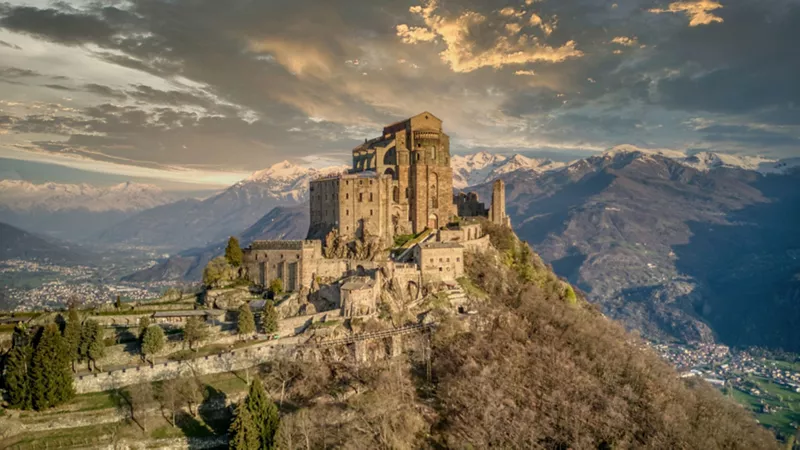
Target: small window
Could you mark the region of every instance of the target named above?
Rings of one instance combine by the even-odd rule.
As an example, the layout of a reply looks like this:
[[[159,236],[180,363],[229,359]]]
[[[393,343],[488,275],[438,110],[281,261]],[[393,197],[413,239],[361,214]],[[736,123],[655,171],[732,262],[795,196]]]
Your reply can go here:
[[[460,262],[460,257],[457,257],[456,260],[456,262]]]
[[[448,258],[445,260],[449,263],[450,262],[450,258]]]
[[[439,261],[440,263],[443,262],[443,258],[439,258]]]
[[[370,216],[373,216],[373,210],[370,210]]]
[[[439,271],[442,272],[443,270],[443,268],[441,267],[439,267]]]
[[[430,263],[434,263],[434,258],[430,258]]]
[[[369,201],[372,202],[373,200],[373,193],[370,193],[369,196]]]
[[[363,185],[363,180],[359,180],[359,185]]]
[[[349,209],[346,209],[346,216],[349,216]]]
[[[346,193],[346,199],[349,199],[349,193]]]
[[[369,184],[372,185],[373,184],[373,180],[369,180]]]
[[[359,202],[363,202],[363,193],[359,193],[358,196],[358,200]]]

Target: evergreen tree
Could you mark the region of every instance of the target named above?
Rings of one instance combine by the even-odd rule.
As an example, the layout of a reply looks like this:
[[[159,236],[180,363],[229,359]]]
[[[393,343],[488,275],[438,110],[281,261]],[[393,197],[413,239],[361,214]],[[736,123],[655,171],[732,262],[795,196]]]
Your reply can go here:
[[[150,318],[147,316],[142,316],[139,320],[138,331],[138,335],[137,335],[139,340],[142,340],[145,332],[151,324]]]
[[[229,430],[230,441],[229,442],[229,449],[234,450],[257,450],[259,447],[259,434],[249,410],[243,401],[238,406],[235,413],[235,417]]]
[[[103,331],[98,323],[93,320],[86,320],[83,324],[81,333],[80,356],[88,360],[90,371],[92,368],[92,363],[94,363],[94,368],[97,369],[97,361],[105,355],[105,345],[103,341]]]
[[[34,351],[31,364],[32,403],[35,409],[41,410],[55,406],[71,399],[74,395],[73,381],[70,366],[69,355],[64,341],[56,324],[48,324],[44,329]]]
[[[244,402],[251,415],[259,435],[259,449],[266,450],[272,450],[274,447],[274,438],[279,426],[279,414],[278,409],[274,402],[270,399],[259,378],[255,377],[251,385],[247,396]]]
[[[189,349],[195,349],[195,345],[206,338],[207,334],[207,330],[204,322],[199,317],[190,317],[187,321],[184,330],[184,339],[189,345]]]
[[[264,333],[268,334],[278,332],[278,314],[273,303],[271,301],[267,301],[262,312],[262,326]]]
[[[122,305],[121,299],[120,295],[117,295],[116,298],[115,303],[115,307],[116,309],[120,309]]]
[[[33,349],[28,343],[21,345],[16,345],[9,351],[5,365],[5,383],[9,396],[9,403],[12,408],[21,409],[30,409],[32,406],[32,400],[30,372]]]
[[[237,331],[239,335],[247,335],[251,334],[255,332],[255,322],[253,314],[250,308],[249,303],[245,303],[241,305],[238,311],[237,326]]]
[[[243,252],[240,246],[238,239],[232,236],[229,239],[225,252],[225,258],[228,263],[229,264],[234,267],[240,267],[243,261]]]
[[[67,348],[69,359],[74,373],[75,371],[75,361],[80,357],[81,331],[81,324],[77,310],[74,306],[70,306],[67,320],[63,335],[65,344]]]
[[[151,363],[153,360],[153,356],[162,350],[165,344],[165,338],[164,333],[161,327],[157,325],[152,325],[146,330],[142,339],[141,350],[145,359],[150,356]]]

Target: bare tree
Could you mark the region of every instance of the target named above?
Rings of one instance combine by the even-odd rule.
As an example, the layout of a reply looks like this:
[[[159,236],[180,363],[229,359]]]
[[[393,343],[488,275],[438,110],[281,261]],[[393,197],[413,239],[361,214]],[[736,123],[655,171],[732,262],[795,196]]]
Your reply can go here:
[[[147,422],[146,409],[153,401],[153,391],[150,383],[142,383],[140,384],[132,385],[127,388],[127,397],[129,402],[131,414],[131,419],[137,423],[142,428],[145,433],[147,432]]]
[[[166,380],[160,385],[158,392],[158,399],[161,405],[162,411],[165,409],[169,412],[171,418],[170,422],[174,428],[176,425],[176,412],[180,407],[181,399],[179,393],[179,380],[174,379]]]

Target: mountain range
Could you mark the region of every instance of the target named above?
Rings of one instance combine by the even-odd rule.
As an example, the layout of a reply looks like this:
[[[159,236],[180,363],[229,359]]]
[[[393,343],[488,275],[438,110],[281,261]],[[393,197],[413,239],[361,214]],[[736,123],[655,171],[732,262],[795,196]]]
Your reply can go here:
[[[567,164],[517,155],[510,157],[485,153],[452,157],[455,187],[477,191],[484,200],[490,199],[491,181],[500,177],[507,183],[507,208],[515,229],[560,274],[585,291],[604,312],[655,339],[695,341],[719,340],[736,345],[760,345],[800,350],[800,335],[793,329],[800,316],[800,233],[795,232],[800,222],[800,159],[780,161],[707,152],[690,155],[667,150],[647,150],[623,145],[597,155]],[[308,179],[321,174],[339,171],[344,168],[308,169],[284,161],[260,172],[205,200],[187,199],[140,211],[101,233],[99,243],[160,247],[176,254],[127,279],[131,281],[199,279],[207,261],[221,252],[228,235],[239,236],[244,246],[254,239],[303,238],[308,227],[307,194]]]

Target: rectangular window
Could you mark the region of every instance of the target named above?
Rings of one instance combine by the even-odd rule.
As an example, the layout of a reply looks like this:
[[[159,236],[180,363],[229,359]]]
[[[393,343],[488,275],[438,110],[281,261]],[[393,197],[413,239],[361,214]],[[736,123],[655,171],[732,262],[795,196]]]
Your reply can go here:
[[[370,193],[369,196],[369,201],[372,202],[373,200],[373,193]]]
[[[349,216],[349,209],[346,209],[346,216]]]
[[[363,193],[359,193],[358,196],[358,200],[359,202],[363,202]]]
[[[346,199],[349,199],[349,193],[346,193]]]
[[[448,258],[445,260],[449,263],[450,262],[450,258]]]
[[[460,257],[457,257],[456,260],[456,262],[460,262]]]
[[[373,210],[370,210],[370,216],[373,216]]]

